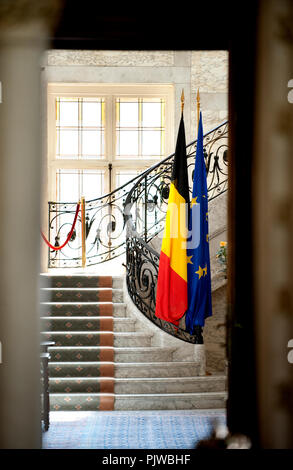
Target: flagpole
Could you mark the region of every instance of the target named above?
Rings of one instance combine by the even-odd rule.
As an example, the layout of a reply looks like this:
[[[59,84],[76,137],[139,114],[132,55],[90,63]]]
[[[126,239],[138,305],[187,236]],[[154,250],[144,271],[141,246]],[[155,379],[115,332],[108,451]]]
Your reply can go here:
[[[200,110],[200,97],[199,90],[198,88],[196,100],[197,102],[197,129],[199,126]]]

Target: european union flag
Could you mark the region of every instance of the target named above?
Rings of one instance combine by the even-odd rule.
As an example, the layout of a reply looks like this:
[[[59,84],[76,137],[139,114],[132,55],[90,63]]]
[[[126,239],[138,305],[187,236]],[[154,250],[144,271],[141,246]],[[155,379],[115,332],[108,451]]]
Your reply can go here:
[[[207,192],[206,169],[204,158],[203,145],[203,138],[202,115],[200,114],[194,173],[192,199],[190,206],[189,221],[189,239],[187,245],[187,257],[188,263],[187,267],[188,291],[188,308],[185,316],[186,330],[193,335],[195,326],[204,326],[205,319],[212,315],[211,284],[208,225],[208,197]]]

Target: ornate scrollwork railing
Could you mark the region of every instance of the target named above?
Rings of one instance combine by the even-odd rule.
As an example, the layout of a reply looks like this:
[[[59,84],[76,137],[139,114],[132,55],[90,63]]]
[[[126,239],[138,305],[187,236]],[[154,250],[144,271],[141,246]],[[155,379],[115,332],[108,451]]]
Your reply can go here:
[[[167,158],[143,173],[133,186],[127,196],[124,211],[125,221],[127,226],[126,235],[126,252],[127,286],[130,297],[139,310],[152,322],[169,334],[187,342],[198,344],[203,342],[201,328],[197,328],[196,333],[192,336],[185,330],[184,317],[177,328],[169,323],[157,318],[155,314],[156,291],[160,254],[149,243],[157,239],[162,232],[168,200],[173,159],[174,154]],[[204,150],[207,173],[208,196],[210,201],[227,190],[228,180],[228,121],[204,135]],[[196,153],[196,140],[187,146],[189,181],[193,181],[194,158]],[[190,193],[192,188],[190,184]]]
[[[108,194],[93,200],[86,201],[85,213],[86,249],[86,254],[87,266],[98,264],[116,258],[125,252],[125,247],[124,216],[123,212],[127,195],[139,177],[140,175]],[[71,226],[76,207],[76,202],[72,203],[56,202],[49,202],[49,241],[57,246],[65,239]],[[81,214],[77,220],[76,227],[70,240],[66,247],[59,251],[49,250],[48,259],[48,265],[50,268],[61,267],[82,267],[82,239],[81,235],[82,225]]]
[[[117,189],[106,195],[86,202],[86,254],[87,266],[98,264],[111,260],[125,253],[127,246],[125,235],[125,223],[130,217],[136,233],[143,241],[148,242],[163,230],[165,215],[168,200],[171,170],[174,155],[172,154]],[[227,190],[227,144],[228,122],[226,122],[204,135],[204,146],[207,165],[209,198],[210,200]],[[49,233],[48,238],[51,243],[56,246],[60,245],[67,236],[71,226],[76,207],[76,202],[49,202]],[[77,220],[76,227],[68,244],[60,251],[48,249],[48,264],[49,268],[60,267],[82,267],[81,228],[81,215]],[[187,146],[188,164],[189,172],[191,177],[194,164],[194,157],[196,149],[196,140]]]

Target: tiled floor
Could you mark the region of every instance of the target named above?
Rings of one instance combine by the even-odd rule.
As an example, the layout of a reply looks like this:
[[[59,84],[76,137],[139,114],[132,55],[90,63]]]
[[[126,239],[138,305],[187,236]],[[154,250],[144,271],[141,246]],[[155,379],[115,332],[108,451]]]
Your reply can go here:
[[[214,426],[225,426],[226,422],[225,410],[177,410],[175,411],[149,411],[79,412],[63,411],[50,413],[50,427],[48,431],[43,433],[43,449],[49,449],[194,449],[198,441],[209,436]]]

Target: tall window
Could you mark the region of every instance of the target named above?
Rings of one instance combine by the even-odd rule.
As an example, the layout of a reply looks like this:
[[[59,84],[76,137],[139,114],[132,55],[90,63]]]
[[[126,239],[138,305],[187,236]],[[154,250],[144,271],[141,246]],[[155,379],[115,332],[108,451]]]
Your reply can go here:
[[[164,155],[165,143],[165,99],[160,99],[142,98],[124,99],[116,98],[116,157],[125,158],[129,157],[144,158],[149,158],[151,157],[160,158]]]
[[[49,84],[48,89],[48,157],[49,179],[49,199],[54,201],[75,202],[83,195],[88,200],[96,198],[124,184],[129,180],[157,161],[171,153],[173,140],[173,87],[169,85],[129,85]]]
[[[56,102],[56,159],[97,159],[104,158],[104,145],[105,115],[104,111],[105,105],[104,100],[100,98],[91,98],[57,97]]]

